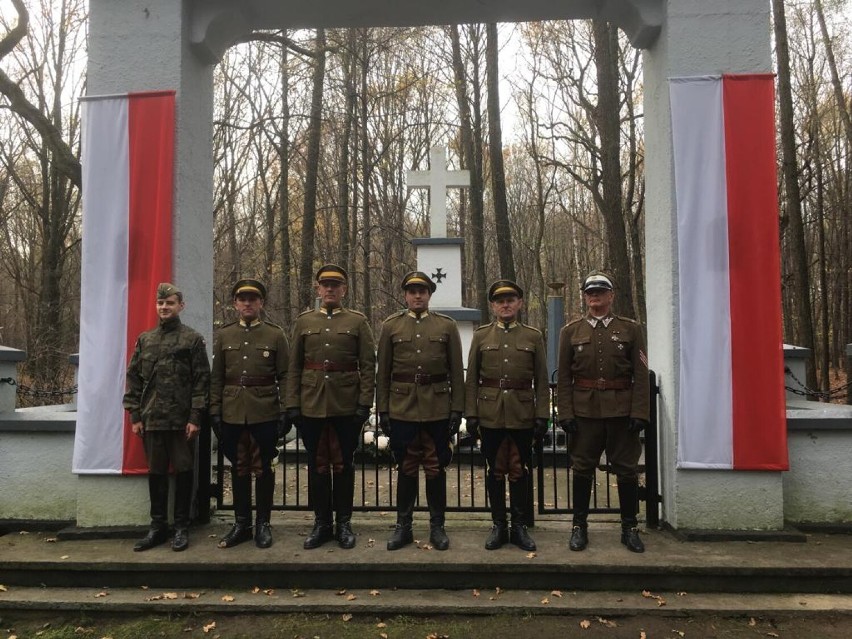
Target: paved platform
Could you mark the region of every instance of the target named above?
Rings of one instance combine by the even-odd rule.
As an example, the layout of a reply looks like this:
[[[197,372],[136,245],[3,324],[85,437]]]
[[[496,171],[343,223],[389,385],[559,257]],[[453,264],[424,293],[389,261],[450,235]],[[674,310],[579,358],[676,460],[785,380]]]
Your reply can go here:
[[[250,543],[226,550],[216,548],[216,541],[229,527],[223,520],[191,529],[191,547],[184,553],[173,552],[167,544],[139,554],[132,551],[133,539],[87,539],[64,541],[49,532],[12,532],[0,538],[0,583],[8,589],[0,594],[0,605],[8,604],[13,593],[32,588],[106,590],[115,602],[126,588],[136,602],[140,593],[157,590],[202,592],[272,590],[288,592],[363,590],[422,592],[427,605],[443,591],[481,591],[493,591],[527,592],[540,600],[550,592],[575,593],[577,597],[600,593],[666,592],[671,593],[780,593],[800,595],[852,595],[852,539],[846,535],[808,534],[803,544],[783,541],[683,541],[667,531],[645,531],[646,554],[629,553],[620,543],[617,522],[592,523],[588,550],[578,553],[568,551],[569,524],[540,518],[532,532],[539,549],[531,554],[510,545],[493,552],[482,548],[490,526],[488,520],[451,520],[447,526],[452,546],[444,553],[428,547],[428,526],[421,516],[415,523],[416,544],[391,553],[385,547],[394,516],[362,515],[353,519],[359,542],[354,550],[342,550],[333,543],[307,552],[301,544],[312,523],[305,513],[273,515],[274,546],[262,551]],[[368,594],[358,596],[373,606],[381,602]],[[683,597],[668,595],[669,607]],[[566,601],[551,601],[554,606],[567,605]]]

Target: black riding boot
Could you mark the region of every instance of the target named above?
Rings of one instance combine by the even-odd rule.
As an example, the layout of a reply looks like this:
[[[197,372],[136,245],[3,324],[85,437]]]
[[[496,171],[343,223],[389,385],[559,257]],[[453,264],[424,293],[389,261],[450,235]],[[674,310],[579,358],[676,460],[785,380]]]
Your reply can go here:
[[[485,543],[485,548],[488,550],[498,549],[509,541],[509,533],[507,521],[507,513],[505,495],[505,479],[497,480],[489,475],[486,480],[486,487],[488,494],[493,525],[490,534]]]
[[[637,527],[638,499],[638,481],[634,480],[627,480],[619,479],[617,483],[620,506],[622,531],[621,536],[621,541],[631,552],[642,553],[646,550],[639,536]]]
[[[167,517],[168,507],[168,493],[169,479],[167,475],[157,474],[149,474],[148,478],[151,524],[148,532],[145,537],[135,543],[133,550],[138,552],[147,550],[166,542],[168,538],[168,521]]]
[[[332,480],[330,472],[321,474],[312,469],[309,479],[309,491],[310,499],[315,515],[315,521],[312,531],[305,539],[303,545],[304,549],[314,549],[333,539],[332,508]]]
[[[342,472],[333,477],[333,498],[336,521],[335,532],[335,537],[340,547],[344,549],[352,549],[356,544],[356,536],[351,527],[351,520],[353,508],[354,488],[354,468],[345,468]]]
[[[189,544],[188,529],[190,523],[191,513],[193,480],[194,480],[192,471],[181,472],[176,474],[175,489],[174,524],[175,531],[172,543],[172,550],[177,551],[182,551],[187,549]]]
[[[275,474],[271,468],[263,468],[262,474],[255,478],[256,519],[255,524],[255,543],[258,548],[269,548],[273,543],[270,523],[275,483]]]
[[[218,548],[229,548],[252,539],[251,508],[251,475],[238,475],[236,468],[232,468],[232,488],[235,517],[235,523],[230,530],[218,543]]]
[[[592,488],[592,477],[581,475],[574,473],[572,490],[573,524],[572,532],[569,543],[570,550],[575,551],[582,551],[588,546],[588,526],[587,522]]]
[[[431,479],[427,478],[425,483],[427,502],[430,514],[430,542],[433,548],[441,551],[448,550],[450,542],[445,530],[445,517],[447,496],[446,489],[446,474],[442,468],[437,477]]]
[[[526,518],[528,494],[528,487],[529,475],[525,475],[515,482],[509,482],[510,502],[511,515],[512,519],[509,538],[510,542],[524,550],[531,551],[536,551],[536,545],[533,539],[528,534],[526,523]]]
[[[412,523],[414,506],[418,495],[419,489],[418,477],[411,477],[398,471],[397,478],[397,522],[394,532],[387,543],[387,550],[396,550],[413,543]]]

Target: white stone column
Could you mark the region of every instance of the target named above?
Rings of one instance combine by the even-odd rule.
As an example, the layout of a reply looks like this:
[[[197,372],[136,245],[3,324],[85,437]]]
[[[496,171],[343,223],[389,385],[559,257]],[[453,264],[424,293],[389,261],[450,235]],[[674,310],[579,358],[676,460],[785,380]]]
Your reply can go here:
[[[677,529],[703,529],[776,530],[783,527],[783,489],[781,472],[755,472],[680,470],[676,469],[679,354],[678,267],[670,109],[668,83],[669,77],[727,73],[764,73],[772,71],[770,41],[770,4],[765,0],[664,0],[664,19],[660,36],[644,54],[646,163],[646,244],[649,364],[657,372],[661,389],[659,413],[661,482],[663,489],[663,520]]]
[[[88,95],[100,95],[171,89],[176,90],[176,135],[173,249],[174,279],[184,292],[187,304],[183,319],[210,340],[212,332],[212,107],[213,103],[212,66],[199,60],[190,48],[190,0],[90,0],[88,83]],[[78,476],[78,526],[88,526],[140,524],[149,522],[146,477]]]

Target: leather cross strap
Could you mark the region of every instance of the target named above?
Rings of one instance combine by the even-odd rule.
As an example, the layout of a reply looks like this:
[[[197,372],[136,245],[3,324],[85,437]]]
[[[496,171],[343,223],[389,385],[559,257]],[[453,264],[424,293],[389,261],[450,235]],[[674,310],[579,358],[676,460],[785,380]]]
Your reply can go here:
[[[479,385],[483,387],[518,390],[528,390],[532,388],[532,380],[530,379],[488,378],[480,378]]]
[[[609,380],[601,378],[597,379],[579,378],[574,378],[573,383],[574,387],[582,389],[593,390],[626,390],[632,388],[632,380],[628,378],[624,378]]]
[[[225,385],[246,387],[261,386],[269,386],[277,384],[275,375],[265,375],[257,376],[243,375],[239,377],[227,378],[224,380]]]
[[[357,363],[345,364],[337,363],[330,360],[325,360],[322,362],[317,362],[309,360],[305,360],[303,366],[304,369],[309,370],[321,370],[329,372],[351,372],[358,371],[359,367]]]
[[[419,373],[413,374],[393,373],[391,377],[392,381],[407,383],[413,383],[419,385],[427,385],[445,382],[448,378],[448,374],[433,374]]]

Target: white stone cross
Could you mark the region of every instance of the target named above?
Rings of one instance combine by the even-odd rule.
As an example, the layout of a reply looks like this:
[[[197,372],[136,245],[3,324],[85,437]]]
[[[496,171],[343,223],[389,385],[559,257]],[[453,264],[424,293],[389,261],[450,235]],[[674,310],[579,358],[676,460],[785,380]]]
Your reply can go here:
[[[447,189],[466,187],[470,185],[470,174],[469,170],[450,171],[446,170],[446,161],[445,150],[437,145],[430,150],[430,170],[422,171],[407,171],[407,184],[409,189],[424,188],[429,189],[430,205],[430,236],[434,238],[447,238],[447,210],[446,205]]]

